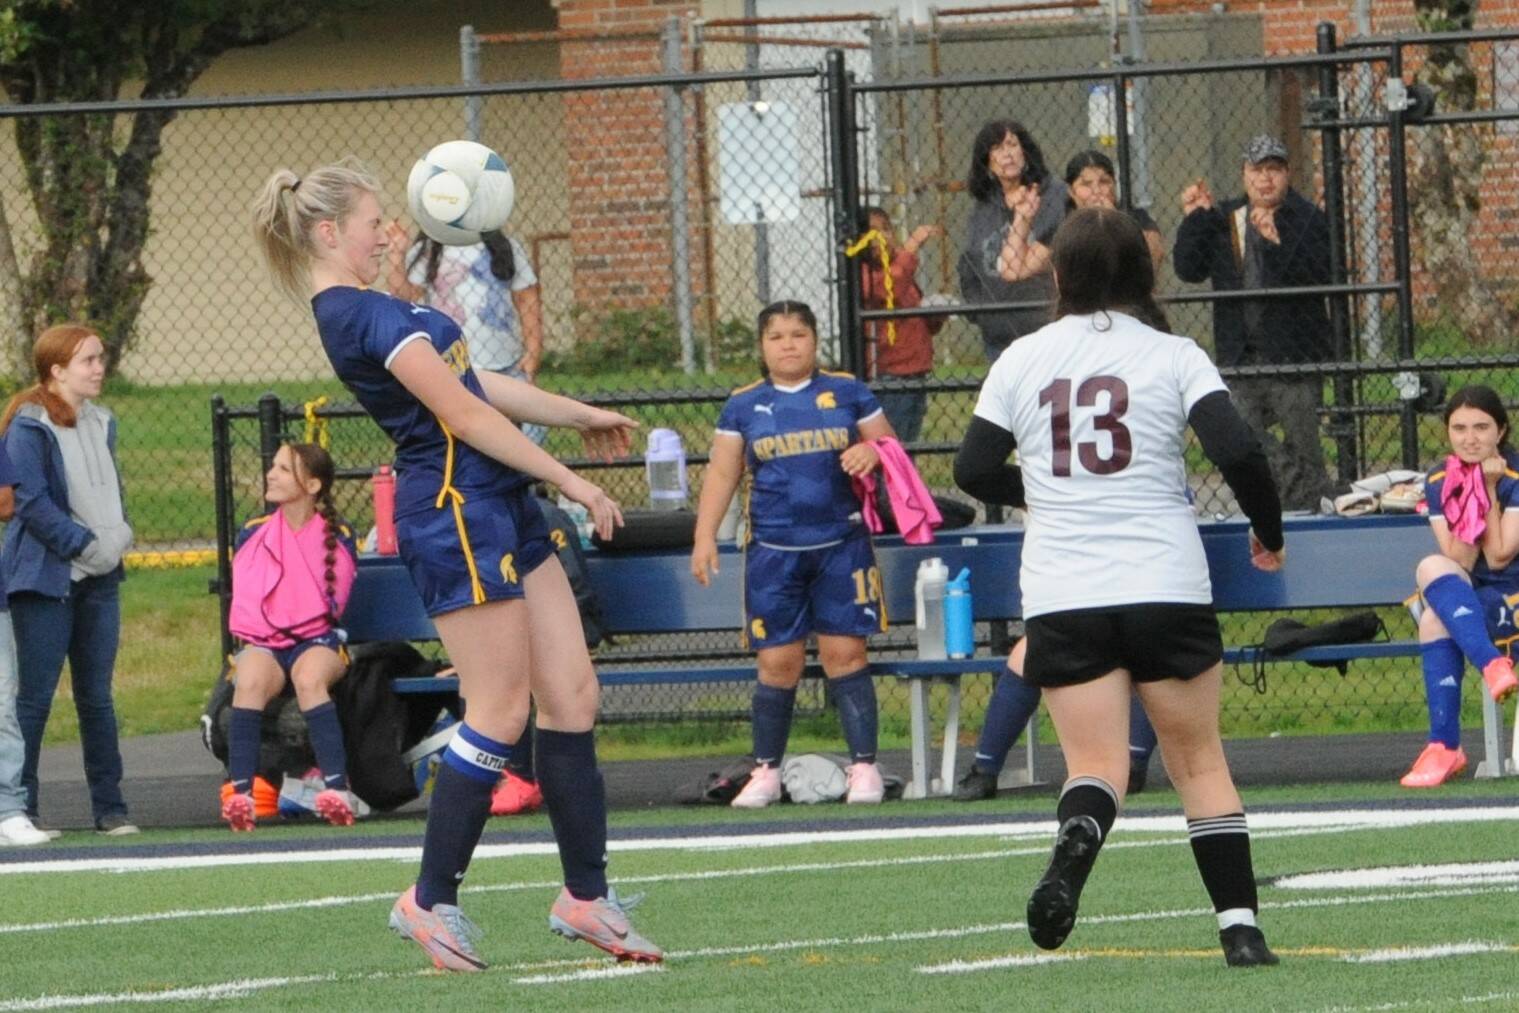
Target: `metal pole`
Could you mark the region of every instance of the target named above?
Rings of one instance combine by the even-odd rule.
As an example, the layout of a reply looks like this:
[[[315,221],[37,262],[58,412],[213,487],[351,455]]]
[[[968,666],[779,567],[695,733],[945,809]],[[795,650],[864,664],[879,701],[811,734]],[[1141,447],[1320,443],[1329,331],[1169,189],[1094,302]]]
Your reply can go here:
[[[1153,203],[1148,137],[1147,97],[1148,78],[1136,78],[1133,82],[1134,119],[1133,152],[1131,157],[1132,191],[1126,185],[1124,203],[1126,207],[1150,208]],[[1141,8],[1147,0],[1128,0],[1128,15],[1129,63],[1143,63],[1147,57],[1141,22]],[[1124,96],[1119,95],[1117,101],[1123,101]]]
[[[224,399],[219,394],[211,399],[213,468],[216,521],[217,559],[217,577],[214,587],[218,597],[222,652],[224,658],[231,654],[235,646],[229,628],[232,583],[231,550],[233,538],[231,457],[229,423]]]
[[[707,131],[707,110],[704,87],[697,85],[694,89],[695,161],[702,254],[703,304],[705,321],[709,337],[706,359],[707,371],[714,372],[719,366],[715,259],[713,245],[713,228],[711,186],[708,164]],[[692,29],[692,73],[702,72],[704,63],[704,45],[701,22],[696,22]]]
[[[1374,130],[1360,129],[1355,134],[1356,165],[1359,176],[1356,188],[1357,258],[1366,282],[1380,282],[1381,255],[1380,205],[1376,177],[1378,161]],[[1383,308],[1381,298],[1373,297],[1362,302],[1364,322],[1360,330],[1362,345],[1369,358],[1382,357]],[[1368,106],[1374,99],[1373,71],[1369,64],[1359,63],[1354,70],[1357,94]],[[1369,36],[1372,29],[1369,11],[1370,0],[1355,0],[1352,16],[1355,34],[1362,37]]]
[[[1340,130],[1334,124],[1340,113],[1338,69],[1325,63],[1318,69],[1318,85],[1321,102],[1320,129],[1324,186],[1324,203],[1329,229],[1330,283],[1339,285],[1345,281],[1346,247],[1344,207],[1344,164]],[[1360,471],[1352,416],[1342,413],[1332,413],[1329,431],[1336,441],[1339,481],[1348,483],[1359,477]],[[1329,300],[1330,319],[1335,360],[1348,361],[1353,357],[1350,338],[1348,304],[1344,296],[1332,296]],[[1337,375],[1333,381],[1333,402],[1336,407],[1354,405],[1354,382],[1349,376]],[[1317,51],[1322,54],[1332,53],[1337,49],[1335,24],[1322,21],[1317,28]]]
[[[764,220],[764,209],[762,205],[756,204],[757,221],[754,234],[755,252],[756,287],[758,298],[761,306],[771,303],[771,272],[768,227]],[[752,41],[745,44],[745,69],[753,71],[759,68],[759,44]],[[759,80],[751,79],[746,82],[746,96],[751,103],[757,102],[763,97]],[[757,18],[757,0],[744,0],[744,17],[751,20]],[[757,37],[757,29],[751,24],[745,28],[745,36],[752,39]]]
[[[666,150],[671,236],[673,298],[681,351],[681,363],[684,373],[691,374],[697,369],[693,322],[693,302],[689,260],[690,254],[686,165],[686,140],[683,89],[677,85],[665,89],[664,106]],[[666,19],[661,34],[663,69],[672,75],[681,73],[683,65],[681,20],[672,15]]]
[[[266,474],[272,466],[276,454],[281,444],[283,413],[280,398],[271,392],[263,395],[258,399],[257,408],[259,431],[259,443],[262,474]],[[273,510],[275,505],[265,500],[265,510]]]
[[[1404,111],[1389,104],[1387,111],[1389,158],[1389,184],[1392,219],[1391,227],[1394,267],[1398,288],[1398,354],[1401,359],[1412,359],[1414,354],[1414,331],[1405,132]],[[1420,466],[1416,415],[1411,398],[1402,401],[1401,422],[1401,466],[1415,470]],[[1403,73],[1402,42],[1393,42],[1388,63],[1389,81],[1401,81]]]
[[[1112,78],[1114,122],[1117,165],[1120,183],[1123,189],[1123,201],[1125,207],[1130,206],[1131,193],[1130,182],[1132,175],[1132,161],[1133,155],[1128,132],[1128,117],[1126,88],[1128,80],[1119,68],[1121,64],[1115,63],[1115,73]]]
[[[854,233],[860,203],[852,75],[847,72],[842,49],[829,49],[825,61],[829,115],[829,144],[833,170],[832,177],[837,296],[838,334],[842,365],[847,371],[863,375],[863,338],[858,315],[860,303],[860,277],[858,264],[844,253]]]
[[[471,25],[463,25],[460,29],[461,82],[467,86],[477,86],[481,83],[479,64],[479,42]],[[481,141],[482,133],[483,99],[478,95],[469,95],[464,99],[465,138],[477,142]]]

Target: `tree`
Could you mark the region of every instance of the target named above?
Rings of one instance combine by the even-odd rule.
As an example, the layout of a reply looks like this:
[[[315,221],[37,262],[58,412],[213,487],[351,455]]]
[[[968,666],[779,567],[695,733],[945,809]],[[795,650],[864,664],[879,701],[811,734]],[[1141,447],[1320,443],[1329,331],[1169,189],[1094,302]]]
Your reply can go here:
[[[152,282],[141,258],[151,222],[152,168],[162,149],[163,130],[177,115],[173,108],[148,108],[122,113],[89,110],[63,115],[21,115],[11,118],[26,188],[40,231],[38,247],[23,266],[18,260],[11,226],[0,205],[0,298],[4,303],[3,325],[22,360],[29,359],[32,339],[48,324],[65,319],[88,320],[101,330],[112,370],[131,346],[140,309]],[[305,28],[341,5],[299,0],[4,0],[0,15],[0,86],[16,105],[111,102],[140,85],[135,99],[179,99],[216,58],[231,49],[265,44]]]
[[[1410,177],[1414,232],[1422,250],[1425,270],[1435,285],[1440,307],[1452,314],[1464,333],[1476,344],[1494,344],[1507,340],[1515,323],[1514,314],[1489,285],[1470,239],[1475,233],[1481,206],[1480,188],[1483,180],[1486,153],[1483,127],[1476,125],[1412,126],[1413,156]],[[1469,111],[1477,107],[1478,79],[1467,44],[1432,43],[1415,78],[1434,89],[1437,111]],[[1426,32],[1470,31],[1474,26],[1478,0],[1414,0],[1419,29]]]

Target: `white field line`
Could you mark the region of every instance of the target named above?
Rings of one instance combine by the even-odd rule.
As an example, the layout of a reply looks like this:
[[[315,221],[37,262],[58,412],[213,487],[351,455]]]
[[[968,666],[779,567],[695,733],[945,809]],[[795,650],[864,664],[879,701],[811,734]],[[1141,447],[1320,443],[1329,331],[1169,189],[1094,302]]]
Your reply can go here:
[[[0,1013],[131,1003],[177,1001],[202,1001],[216,996],[237,997],[258,989],[307,984],[407,978],[435,974],[430,970],[404,973],[378,973],[350,976],[333,975],[246,980],[154,992],[133,991],[82,995],[56,995],[0,1001]],[[832,937],[670,951],[665,955],[667,963],[705,958],[741,956],[811,949],[867,946],[1013,932],[1026,927],[1024,922],[1010,922],[843,937]],[[1269,908],[1306,908],[1378,903],[1405,903],[1412,900],[1435,899],[1476,894],[1519,893],[1519,886],[1500,889],[1434,890],[1306,899],[1265,906]],[[1081,919],[1084,926],[1202,917],[1213,912],[1207,907],[1093,916]],[[496,966],[490,973],[537,971],[552,966],[577,967],[586,971],[618,968],[608,957],[598,965],[587,966],[587,961],[538,962]],[[543,984],[589,980],[577,975],[543,975]]]
[[[111,927],[209,917],[237,917],[313,909],[322,909],[393,900],[394,892],[331,896],[242,906],[174,909],[165,911],[24,923],[0,923],[0,935],[85,928]],[[617,877],[617,883],[624,886],[676,882],[687,882],[772,875],[988,860],[1046,854],[1049,848],[1043,846],[877,859],[786,864],[693,872]],[[555,881],[543,881],[465,886],[462,893],[491,893],[557,889],[561,884]],[[1331,826],[1254,833],[1255,840],[1355,830],[1359,828]],[[1109,844],[1107,849],[1167,846],[1176,843],[1172,838],[1133,841],[1119,841]]]
[[[1403,961],[1437,959],[1445,957],[1487,953],[1513,952],[1519,949],[1512,944],[1471,940],[1462,942],[1414,947],[1384,948],[1360,954],[1348,955],[1342,959],[1349,963],[1382,963]]]
[[[1423,1008],[1438,1009],[1447,1009],[1454,1004],[1465,1005],[1482,1005],[1496,1002],[1519,1003],[1519,992],[1510,991],[1471,996],[1462,996],[1454,999],[1428,1000],[1383,1003],[1363,1006],[1336,1006],[1324,1008],[1320,1013],[1376,1013],[1376,1011],[1387,1011]]]
[[[949,974],[998,968],[1031,966],[1085,959],[1085,955],[1071,954],[1020,954],[975,961],[963,961],[957,960],[939,964],[918,966],[913,970],[923,974]]]
[[[556,984],[610,979],[648,973],[656,973],[662,970],[662,965],[654,964],[621,964],[609,967],[588,969],[560,974],[544,974],[512,978],[513,984],[530,985]]]
[[[1403,886],[1468,884],[1476,880],[1497,884],[1519,882],[1519,861],[1510,861],[1381,867],[1377,868],[1334,870],[1283,877],[1273,884],[1282,889],[1330,890]]]
[[[734,834],[660,838],[639,838],[609,842],[609,850],[617,853],[789,847],[820,844],[984,837],[1022,839],[1050,837],[1056,829],[1053,819],[1035,822],[909,827],[886,827],[825,831],[791,831],[757,835]],[[164,857],[127,857],[45,860],[0,864],[0,875],[93,871],[138,872],[246,865],[283,865],[309,863],[375,861],[416,862],[420,857],[420,846],[274,852],[256,852]],[[1251,830],[1388,829],[1442,823],[1519,822],[1519,811],[1512,807],[1473,807],[1445,809],[1348,810],[1303,812],[1287,811],[1251,815]],[[1121,817],[1117,828],[1124,832],[1185,834],[1185,819],[1178,816]],[[556,854],[553,842],[482,845],[475,851],[475,860]]]

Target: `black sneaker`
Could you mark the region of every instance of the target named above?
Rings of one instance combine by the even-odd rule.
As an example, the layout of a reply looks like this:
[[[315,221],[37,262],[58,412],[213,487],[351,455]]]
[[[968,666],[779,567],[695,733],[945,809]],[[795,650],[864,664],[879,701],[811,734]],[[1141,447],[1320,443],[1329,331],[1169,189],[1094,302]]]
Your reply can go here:
[[[1147,758],[1142,760],[1138,759],[1131,759],[1126,795],[1135,795],[1144,791],[1147,783],[1149,760]]]
[[[985,773],[973,765],[956,786],[952,796],[955,801],[976,801],[994,798],[997,792],[997,775]]]
[[[133,835],[140,832],[138,827],[132,823],[125,813],[114,813],[102,817],[96,821],[95,827],[98,833],[108,836],[120,836]]]
[[[1101,841],[1101,831],[1095,819],[1086,814],[1068,819],[1059,830],[1049,866],[1030,897],[1027,908],[1028,931],[1035,944],[1042,949],[1053,950],[1061,946],[1074,927],[1080,895],[1097,855]]]
[[[1236,925],[1220,931],[1219,935],[1227,966],[1235,967],[1273,966],[1279,963],[1278,957],[1270,950],[1260,929],[1256,926]]]

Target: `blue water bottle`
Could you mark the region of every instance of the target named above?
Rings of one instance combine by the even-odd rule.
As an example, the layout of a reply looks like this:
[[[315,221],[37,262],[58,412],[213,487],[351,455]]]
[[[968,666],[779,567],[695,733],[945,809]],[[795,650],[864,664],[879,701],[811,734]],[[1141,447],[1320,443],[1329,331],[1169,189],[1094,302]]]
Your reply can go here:
[[[972,600],[970,586],[970,572],[968,568],[962,568],[958,575],[946,585],[944,604],[946,653],[949,658],[970,658],[974,653],[974,633]]]

